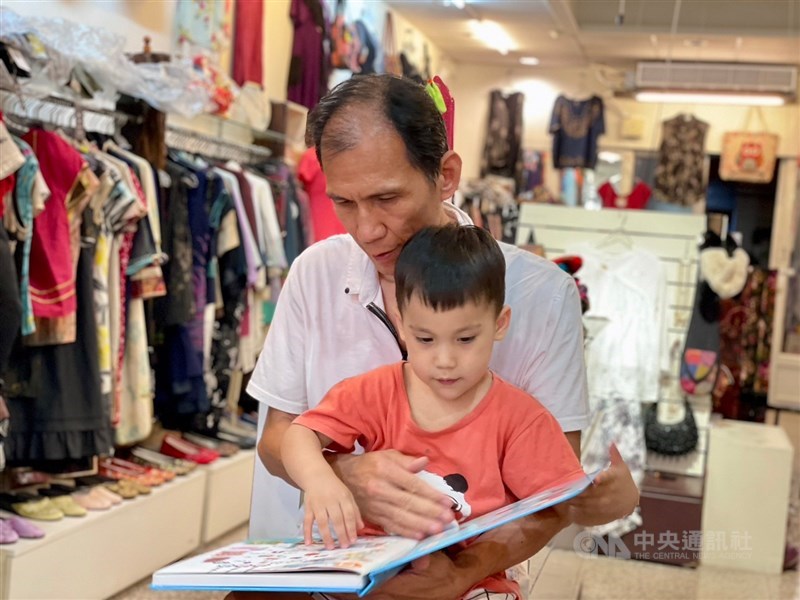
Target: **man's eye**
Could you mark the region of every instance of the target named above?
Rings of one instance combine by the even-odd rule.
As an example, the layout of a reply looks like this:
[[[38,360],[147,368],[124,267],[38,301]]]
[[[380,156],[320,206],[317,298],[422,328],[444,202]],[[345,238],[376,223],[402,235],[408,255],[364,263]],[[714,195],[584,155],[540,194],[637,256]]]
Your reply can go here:
[[[381,196],[377,199],[382,202],[387,202],[392,201],[397,199],[399,197],[396,195],[389,195],[385,196]]]
[[[416,337],[416,341],[419,343],[424,344],[428,344],[433,342],[432,338],[428,337]]]
[[[461,337],[457,339],[460,343],[464,343],[466,344],[470,343],[475,340],[476,336],[469,336],[465,337]]]

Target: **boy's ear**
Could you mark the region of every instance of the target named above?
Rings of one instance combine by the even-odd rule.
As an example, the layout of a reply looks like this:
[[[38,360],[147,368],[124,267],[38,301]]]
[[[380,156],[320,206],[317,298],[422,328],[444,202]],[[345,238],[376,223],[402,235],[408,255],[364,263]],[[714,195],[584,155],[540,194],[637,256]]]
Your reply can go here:
[[[496,321],[496,329],[494,339],[496,341],[501,341],[506,336],[511,320],[511,309],[509,305],[504,305],[501,310]]]

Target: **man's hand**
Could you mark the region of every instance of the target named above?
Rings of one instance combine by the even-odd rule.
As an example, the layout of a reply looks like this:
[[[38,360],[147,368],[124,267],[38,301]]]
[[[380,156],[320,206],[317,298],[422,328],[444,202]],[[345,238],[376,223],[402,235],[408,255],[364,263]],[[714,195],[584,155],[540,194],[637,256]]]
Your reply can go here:
[[[389,533],[417,539],[441,532],[453,521],[450,499],[435,490],[415,475],[427,465],[429,459],[411,457],[392,450],[367,453],[359,456],[339,455],[332,461],[331,466],[352,492],[364,518],[380,526]]]
[[[630,471],[622,458],[616,446],[612,444],[609,451],[610,455],[610,466],[596,477],[592,484],[582,493],[569,503],[572,510],[572,520],[580,525],[587,526],[601,525],[629,515],[638,506],[639,496],[639,491],[631,475]]]
[[[327,549],[332,549],[336,546],[331,533],[331,528],[335,533],[341,547],[346,549],[357,540],[357,530],[364,527],[357,505],[349,489],[329,470],[329,476],[323,478],[306,490],[304,500],[305,513],[304,526],[304,539],[306,544],[312,543],[313,539],[312,533],[314,521],[318,524],[318,528],[324,544]]]
[[[462,597],[471,587],[470,579],[463,572],[445,553],[440,551],[420,558],[412,562],[410,566],[372,592],[366,597],[372,600],[427,600],[434,598],[445,600],[455,600]]]

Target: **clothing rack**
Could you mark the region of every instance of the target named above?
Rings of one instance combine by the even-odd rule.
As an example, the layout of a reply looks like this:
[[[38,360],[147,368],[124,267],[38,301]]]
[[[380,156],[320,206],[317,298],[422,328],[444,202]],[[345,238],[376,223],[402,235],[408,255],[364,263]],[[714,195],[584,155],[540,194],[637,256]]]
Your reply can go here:
[[[81,138],[86,131],[92,131],[110,135],[115,134],[121,125],[128,122],[140,122],[142,118],[114,110],[87,105],[75,100],[54,96],[37,97],[24,92],[0,88],[0,103],[5,114],[12,119],[25,121],[31,123],[43,123],[59,127],[73,129]]]
[[[166,135],[166,142],[168,147],[174,149],[218,159],[233,160],[245,164],[254,164],[268,159],[272,154],[268,148],[251,144],[241,143],[220,139],[220,138],[179,127],[168,125]]]

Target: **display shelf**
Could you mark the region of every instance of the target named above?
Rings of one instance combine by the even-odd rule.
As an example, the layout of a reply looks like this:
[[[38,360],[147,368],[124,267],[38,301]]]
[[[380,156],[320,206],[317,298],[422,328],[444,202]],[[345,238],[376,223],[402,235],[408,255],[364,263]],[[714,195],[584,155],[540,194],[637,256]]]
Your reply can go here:
[[[207,474],[205,469],[197,469],[192,473],[156,488],[148,495],[129,500],[106,511],[92,511],[84,518],[68,518],[55,522],[35,522],[47,533],[43,539],[22,541],[0,548],[0,598],[27,599],[104,599],[148,576],[155,570],[189,553],[199,545]]]
[[[784,559],[786,528],[794,451],[786,432],[779,427],[757,423],[725,420],[714,423],[710,429],[708,460],[702,521],[704,530],[703,565],[776,574],[782,573]]]
[[[251,494],[255,456],[255,450],[243,450],[231,457],[218,460],[206,467],[207,477],[205,487],[205,498],[202,521],[201,542],[206,543],[247,522],[249,518]]]

